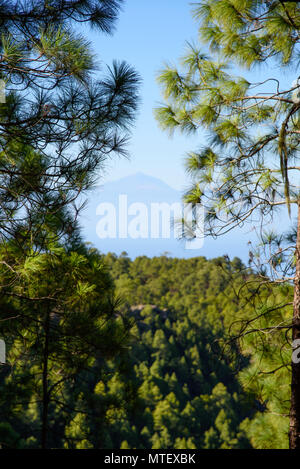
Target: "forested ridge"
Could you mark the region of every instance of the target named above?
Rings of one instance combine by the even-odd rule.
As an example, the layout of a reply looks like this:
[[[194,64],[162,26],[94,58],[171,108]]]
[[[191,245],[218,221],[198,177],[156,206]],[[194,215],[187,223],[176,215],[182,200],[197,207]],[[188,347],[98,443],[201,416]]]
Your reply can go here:
[[[237,259],[230,261],[227,257],[210,260],[200,257],[187,260],[163,256],[154,258],[140,257],[132,261],[124,254],[119,257],[113,254],[102,256],[92,249],[89,255],[97,258],[117,300],[118,308],[117,316],[122,317],[122,346],[116,358],[105,358],[99,353],[75,373],[55,390],[49,411],[49,446],[59,448],[145,448],[149,449],[238,448],[269,448],[288,447],[288,417],[284,415],[288,408],[289,386],[289,373],[285,367],[275,374],[259,375],[271,371],[278,359],[278,352],[274,334],[270,342],[264,342],[263,362],[257,344],[260,340],[259,334],[251,333],[241,349],[237,342],[228,342],[230,326],[236,321],[238,331],[253,307],[248,301],[246,293],[237,298],[236,289],[256,277]],[[11,371],[5,379],[3,370],[1,377],[0,407],[1,417],[0,434],[2,445],[9,447],[37,447],[39,443],[40,414],[39,390],[35,379],[37,343],[32,344],[32,350],[23,355],[18,336],[12,328],[8,339]],[[273,291],[266,292],[270,302],[284,300],[290,292],[281,289],[277,293],[275,285]],[[59,369],[54,345],[53,360],[49,367],[49,381],[54,383]],[[70,356],[65,355],[63,366],[69,367]],[[84,349],[78,353],[77,360],[84,357]],[[113,327],[105,347],[113,337]]]

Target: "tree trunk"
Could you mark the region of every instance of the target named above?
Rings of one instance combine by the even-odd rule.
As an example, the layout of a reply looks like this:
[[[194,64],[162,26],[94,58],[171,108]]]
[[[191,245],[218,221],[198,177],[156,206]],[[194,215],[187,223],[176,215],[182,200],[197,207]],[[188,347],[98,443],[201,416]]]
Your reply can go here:
[[[289,436],[290,440],[290,449],[300,449],[300,363],[296,363],[292,362],[292,373],[291,396],[290,426],[290,432]],[[293,328],[292,333],[293,341],[300,339],[300,198],[298,204],[298,218],[296,250],[296,271],[294,295],[293,312]]]
[[[48,309],[45,316],[44,330],[45,336],[43,359],[42,384],[42,423],[41,446],[43,450],[47,448],[48,421],[49,396],[48,389],[48,370],[49,348],[49,343],[50,321],[50,315]]]

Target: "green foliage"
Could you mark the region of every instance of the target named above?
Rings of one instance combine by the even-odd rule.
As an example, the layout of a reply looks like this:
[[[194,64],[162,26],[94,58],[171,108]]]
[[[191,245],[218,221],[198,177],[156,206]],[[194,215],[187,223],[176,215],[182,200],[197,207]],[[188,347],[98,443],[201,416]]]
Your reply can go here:
[[[200,23],[199,29],[201,40],[209,44],[212,50],[220,52],[224,56],[232,59],[242,65],[250,67],[257,62],[261,62],[274,58],[284,65],[288,65],[297,58],[300,23],[299,6],[298,2],[243,0],[205,0],[196,4],[194,8],[194,16]]]
[[[294,66],[298,62],[300,17],[299,2],[258,2],[254,0],[208,0],[195,4],[194,15],[200,26],[200,39],[209,45],[213,56],[203,52],[202,45],[188,43],[184,57],[180,59],[178,67],[167,65],[159,74],[158,81],[162,89],[164,104],[155,110],[157,119],[163,129],[173,133],[176,129],[182,132],[197,132],[201,129],[206,130],[206,143],[196,151],[189,153],[186,164],[187,170],[192,180],[192,186],[185,197],[188,203],[202,203],[206,209],[206,234],[217,236],[247,222],[254,224],[258,218],[264,226],[270,221],[280,206],[287,205],[290,215],[292,206],[298,204],[299,194],[299,137],[299,89],[298,74]],[[252,68],[259,63],[269,65],[268,74],[264,73],[259,83],[252,83],[244,77],[236,74],[240,72],[237,66],[245,65]],[[283,88],[279,80],[272,73],[275,59],[288,67],[295,80]],[[282,236],[282,249],[287,247]],[[292,253],[292,246],[285,250]],[[287,262],[292,262],[291,254]]]
[[[111,361],[95,389],[95,393],[102,398],[96,411],[106,412],[102,427],[92,418],[88,419],[93,447],[116,448],[180,449],[207,448],[229,448],[264,447],[265,443],[253,437],[254,427],[256,436],[269,423],[275,404],[279,413],[284,413],[283,392],[279,392],[279,400],[269,393],[268,401],[254,387],[247,384],[243,377],[253,369],[249,365],[249,354],[256,358],[255,337],[243,345],[245,357],[232,355],[232,349],[216,346],[227,343],[226,331],[233,322],[240,320],[243,325],[252,308],[246,294],[237,299],[230,279],[234,276],[236,285],[243,285],[246,272],[238,258],[231,263],[224,258],[208,261],[204,257],[187,260],[162,257],[150,259],[141,256],[133,261],[123,255],[118,258],[110,253],[105,258],[115,280],[122,278],[120,286],[125,302],[121,310],[134,319],[135,324],[131,331],[133,337],[130,347],[121,360]],[[284,446],[287,439],[286,426],[273,425],[270,429],[276,436],[272,441],[268,440],[269,447]],[[263,365],[268,372],[278,357],[277,353],[271,365],[272,354],[276,348],[276,342]],[[234,372],[239,365],[243,370],[238,379]],[[276,386],[276,378],[270,374],[270,386]],[[289,377],[284,373],[278,380],[287,383]],[[128,290],[123,288],[124,284],[134,286]],[[270,307],[273,296],[268,292]],[[105,400],[108,407],[104,410]],[[111,408],[111,399],[115,399]],[[239,324],[234,331],[239,331]]]
[[[11,371],[2,381],[0,404],[2,420],[17,429],[14,443],[7,431],[7,438],[2,438],[2,446],[19,446],[21,436],[24,446],[40,446],[41,417],[46,402],[49,407],[48,428],[55,428],[49,439],[49,444],[56,447],[59,443],[61,420],[68,411],[68,406],[76,408],[78,395],[79,408],[86,412],[88,400],[79,387],[77,392],[77,382],[88,378],[89,374],[93,375],[99,365],[99,359],[110,358],[125,347],[129,324],[117,315],[117,303],[111,278],[99,253],[95,250],[82,249],[81,253],[67,250],[58,244],[53,252],[28,254],[10,244],[1,251],[1,274],[2,312],[0,333],[8,345],[8,361]],[[78,434],[77,428],[83,421],[80,414],[73,422],[67,423],[66,434],[68,438]],[[10,249],[14,251],[15,270],[10,269],[7,256]],[[77,447],[86,447],[87,443],[83,442]],[[48,382],[45,389],[44,378]]]
[[[3,447],[38,447],[40,443],[39,431],[41,426],[42,382],[41,355],[44,349],[43,312],[47,301],[52,309],[49,354],[48,387],[50,393],[48,445],[52,448],[146,448],[151,449],[276,448],[287,447],[289,371],[286,366],[289,350],[281,347],[284,330],[271,327],[273,323],[284,324],[290,313],[290,306],[285,306],[293,291],[274,285],[260,290],[260,294],[255,293],[260,280],[237,259],[220,258],[208,261],[203,257],[186,260],[163,257],[154,258],[140,257],[132,261],[124,254],[119,257],[112,254],[101,256],[94,250],[80,253],[59,249],[53,258],[42,254],[37,266],[30,259],[26,269],[19,269],[18,274],[24,277],[23,296],[29,287],[36,300],[22,303],[17,295],[2,302],[8,320],[1,323],[1,332],[8,344],[10,370],[2,371],[0,387],[0,417],[7,430],[2,440]],[[116,306],[112,299],[122,292],[123,303]],[[18,329],[14,320],[17,310],[20,316]],[[2,275],[13,275],[4,265]],[[114,290],[112,279],[119,286]]]

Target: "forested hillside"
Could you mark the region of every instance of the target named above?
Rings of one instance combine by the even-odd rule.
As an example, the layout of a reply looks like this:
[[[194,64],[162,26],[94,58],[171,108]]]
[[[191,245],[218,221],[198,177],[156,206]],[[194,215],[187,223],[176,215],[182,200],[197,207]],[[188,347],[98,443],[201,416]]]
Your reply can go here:
[[[259,333],[249,334],[244,341],[227,343],[230,329],[234,337],[246,320],[253,316],[253,307],[246,294],[237,294],[237,290],[256,278],[236,259],[220,258],[208,261],[203,257],[187,260],[169,258],[165,256],[154,258],[141,257],[132,261],[125,254],[118,257],[112,254],[101,256],[91,250],[89,255],[98,260],[104,280],[113,282],[110,288],[117,304],[115,315],[119,324],[118,332],[111,321],[111,341],[122,343],[118,356],[112,359],[100,354],[84,362],[84,349],[78,351],[76,361],[82,360],[82,367],[72,368],[66,354],[60,364],[50,363],[49,381],[55,383],[49,413],[49,447],[80,448],[144,448],[148,449],[225,448],[271,448],[288,447],[288,417],[289,377],[285,366],[276,373],[265,374],[278,367],[278,352],[273,354],[280,339],[273,335],[270,340],[262,341]],[[0,410],[1,414],[0,441],[8,447],[37,447],[39,443],[40,412],[39,391],[35,378],[38,341],[31,344],[31,354],[21,355],[20,341],[11,328],[9,359],[14,364],[6,378],[3,370],[1,375]],[[264,305],[285,301],[290,292],[281,289],[276,293],[275,288],[264,293]],[[73,373],[72,378],[59,381],[60,366],[69,367]],[[277,313],[277,320],[284,319],[285,309]],[[264,356],[262,360],[260,343],[263,343]]]
[[[285,331],[254,331],[268,328],[274,320],[280,324],[291,314],[289,308],[273,309],[274,305],[285,305],[292,292],[289,288],[273,285],[264,290],[257,287],[256,277],[236,258],[231,262],[225,257],[208,261],[203,257],[188,260],[168,258],[164,256],[151,259],[143,256],[131,262],[125,254],[118,258],[109,254],[106,258],[116,283],[118,293],[126,300],[124,311],[130,311],[134,319],[133,344],[129,351],[131,375],[130,382],[135,388],[134,406],[123,413],[123,431],[113,434],[113,445],[134,448],[243,448],[251,446],[255,448],[288,448],[289,374],[289,348],[282,347]],[[125,377],[116,384],[124,403],[127,403]],[[243,333],[245,337],[238,342],[228,340]]]

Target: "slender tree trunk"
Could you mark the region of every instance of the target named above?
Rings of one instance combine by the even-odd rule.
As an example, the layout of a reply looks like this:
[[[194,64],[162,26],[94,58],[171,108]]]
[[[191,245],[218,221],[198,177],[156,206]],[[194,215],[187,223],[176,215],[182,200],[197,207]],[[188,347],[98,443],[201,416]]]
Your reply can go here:
[[[300,363],[294,363],[293,361],[292,366],[291,402],[290,421],[290,449],[300,449]],[[298,218],[296,250],[296,271],[294,295],[293,312],[293,332],[292,330],[293,341],[300,339],[300,198],[298,201]]]
[[[47,449],[48,420],[49,397],[48,388],[48,370],[49,348],[49,343],[50,321],[50,314],[48,308],[45,317],[44,329],[45,337],[43,357],[42,385],[42,426],[41,443],[42,449]]]

